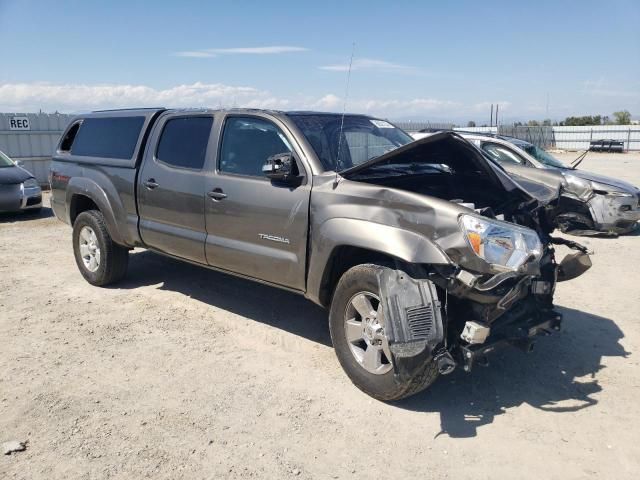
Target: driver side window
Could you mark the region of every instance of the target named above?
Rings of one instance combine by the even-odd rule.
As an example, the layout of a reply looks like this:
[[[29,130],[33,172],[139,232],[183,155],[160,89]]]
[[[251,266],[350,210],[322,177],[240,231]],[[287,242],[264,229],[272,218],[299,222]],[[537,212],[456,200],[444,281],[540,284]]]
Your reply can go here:
[[[488,142],[484,142],[481,148],[493,159],[500,163],[515,164],[519,164],[524,165],[525,163],[524,159],[514,152],[506,147],[495,143]]]
[[[281,130],[269,121],[254,117],[229,117],[225,123],[218,165],[219,171],[232,174],[264,178],[262,168],[267,159],[272,155],[291,152],[292,148]]]

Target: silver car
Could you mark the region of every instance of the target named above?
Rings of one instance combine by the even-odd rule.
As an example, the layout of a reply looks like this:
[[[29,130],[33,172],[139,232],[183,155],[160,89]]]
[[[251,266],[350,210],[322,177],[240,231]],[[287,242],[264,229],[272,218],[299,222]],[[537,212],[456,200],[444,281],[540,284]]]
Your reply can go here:
[[[42,207],[42,192],[39,184],[32,174],[10,159],[7,155],[0,151],[0,212],[39,211]]]
[[[511,167],[522,166],[559,171],[565,177],[564,195],[573,197],[573,206],[558,219],[559,227],[564,231],[576,234],[604,234],[614,235],[628,233],[635,229],[640,218],[640,189],[629,183],[610,177],[576,169],[566,165],[541,148],[522,140],[510,137],[483,134],[459,132],[465,139],[474,144],[509,171]]]

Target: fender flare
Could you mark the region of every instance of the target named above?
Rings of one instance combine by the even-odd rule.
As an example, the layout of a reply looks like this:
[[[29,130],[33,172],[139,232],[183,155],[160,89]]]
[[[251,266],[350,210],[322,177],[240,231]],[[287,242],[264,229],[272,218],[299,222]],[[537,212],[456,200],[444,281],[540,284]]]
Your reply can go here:
[[[74,196],[79,195],[90,198],[97,206],[104,218],[107,229],[114,242],[122,245],[126,245],[124,238],[118,226],[115,216],[115,211],[107,193],[94,181],[85,177],[73,177],[69,182],[66,191],[66,204],[68,205],[67,214],[69,222],[72,225],[72,214],[71,207]]]
[[[324,222],[314,231],[313,226],[311,234],[313,239],[310,253],[306,296],[316,303],[320,303],[322,283],[326,270],[330,264],[330,260],[337,248],[348,246],[369,250],[400,259],[408,263],[450,265],[451,261],[441,248],[425,236],[409,230],[364,220],[347,218],[333,218]]]

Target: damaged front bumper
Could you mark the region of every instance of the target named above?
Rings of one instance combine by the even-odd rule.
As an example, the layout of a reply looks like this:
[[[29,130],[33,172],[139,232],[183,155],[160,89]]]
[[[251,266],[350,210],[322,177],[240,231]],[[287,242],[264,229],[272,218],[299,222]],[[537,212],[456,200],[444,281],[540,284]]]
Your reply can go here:
[[[561,330],[562,315],[554,309],[552,301],[556,282],[574,278],[585,272],[591,265],[586,249],[574,242],[562,239],[550,238],[551,242],[563,244],[577,250],[557,265],[550,245],[540,263],[540,273],[536,275],[525,275],[514,272],[493,275],[488,278],[459,268],[446,272],[435,270],[411,276],[401,270],[386,270],[380,273],[378,278],[385,317],[385,331],[389,344],[396,381],[407,382],[421,371],[426,362],[435,362],[440,374],[449,374],[459,365],[467,372],[476,364],[488,364],[487,355],[499,347],[511,345],[531,352],[534,337]]]
[[[488,365],[488,355],[497,349],[509,345],[517,347],[528,353],[533,350],[534,338],[541,335],[549,335],[553,332],[561,330],[562,315],[553,309],[538,309],[534,302],[525,300],[499,318],[491,327],[491,333],[483,343],[477,344],[464,343],[460,345],[457,357],[465,372],[470,372],[474,364]]]
[[[588,203],[590,209],[594,220],[596,230],[611,232],[619,234],[627,233],[635,229],[638,221],[640,221],[640,194],[635,196],[629,195],[594,194]]]

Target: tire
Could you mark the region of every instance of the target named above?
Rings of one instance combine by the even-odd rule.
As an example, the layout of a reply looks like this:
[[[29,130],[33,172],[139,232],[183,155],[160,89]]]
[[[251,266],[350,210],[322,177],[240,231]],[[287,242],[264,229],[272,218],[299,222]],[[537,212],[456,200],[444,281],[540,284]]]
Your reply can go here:
[[[362,293],[367,292],[379,297],[379,289],[377,277],[377,272],[381,269],[388,268],[375,264],[361,264],[353,267],[343,274],[338,283],[332,299],[329,319],[331,338],[338,359],[343,369],[355,386],[374,398],[384,401],[393,401],[408,397],[429,387],[438,377],[437,367],[433,361],[428,362],[410,381],[401,383],[394,378],[393,368],[389,368],[383,373],[371,373],[356,359],[356,355],[352,353],[353,343],[348,341],[346,331],[347,319],[351,301]],[[386,370],[381,366],[380,371]]]
[[[77,216],[73,226],[73,246],[76,263],[83,277],[91,284],[97,286],[105,286],[116,282],[125,276],[128,264],[128,249],[114,243],[106,227],[103,215],[99,210],[89,210],[81,213]],[[85,239],[88,233],[93,240],[90,246],[97,246],[98,260],[95,264],[87,261],[83,254],[87,252],[87,245]],[[95,258],[95,249],[93,249]]]

